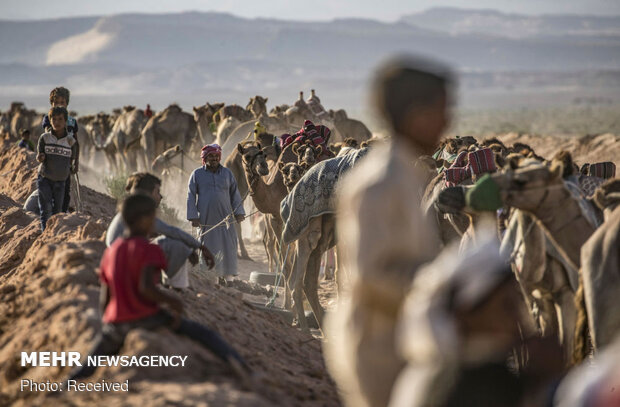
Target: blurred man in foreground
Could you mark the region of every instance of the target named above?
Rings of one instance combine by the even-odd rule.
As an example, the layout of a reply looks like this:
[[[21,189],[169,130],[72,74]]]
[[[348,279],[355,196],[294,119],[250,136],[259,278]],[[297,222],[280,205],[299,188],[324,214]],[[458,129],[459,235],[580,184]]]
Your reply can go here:
[[[351,293],[328,320],[327,333],[331,340],[326,344],[327,363],[349,406],[385,406],[389,403],[392,386],[405,363],[395,348],[395,328],[399,311],[418,266],[433,259],[441,248],[436,228],[424,217],[417,191],[421,188],[424,177],[413,165],[420,154],[432,154],[444,130],[449,123],[449,105],[452,76],[446,67],[426,61],[401,58],[385,64],[378,72],[374,83],[373,96],[375,106],[392,132],[391,141],[373,150],[362,164],[351,170],[343,182],[339,206],[338,232],[343,238],[339,243],[345,258],[345,269],[350,272]]]

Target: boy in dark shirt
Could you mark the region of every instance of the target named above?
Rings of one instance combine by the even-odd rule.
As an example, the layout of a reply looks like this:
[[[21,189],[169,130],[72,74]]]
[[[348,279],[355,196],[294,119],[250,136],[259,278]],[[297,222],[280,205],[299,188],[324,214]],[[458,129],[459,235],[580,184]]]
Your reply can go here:
[[[51,90],[49,99],[51,107],[61,107],[68,108],[70,97],[70,91],[66,88],[62,87],[58,87]],[[78,124],[76,119],[69,115],[68,116],[66,126],[68,132],[75,140],[77,146],[76,165],[76,174],[79,169],[79,145],[77,140],[78,128]],[[71,178],[69,175],[66,180],[65,189],[65,193],[62,208],[62,212],[67,212],[70,201]],[[51,131],[51,123],[48,115],[44,115],[42,122],[43,131],[47,132]]]
[[[181,317],[183,310],[183,304],[178,298],[158,289],[161,270],[167,268],[164,253],[158,245],[150,243],[148,237],[154,226],[157,204],[151,197],[141,194],[135,194],[127,197],[123,203],[121,211],[123,219],[129,230],[128,236],[116,240],[104,253],[100,267],[101,290],[100,295],[100,306],[103,317],[102,331],[90,353],[90,356],[113,355],[119,352],[127,335],[132,329],[141,328],[150,330],[165,326],[182,335],[189,337],[211,351],[219,358],[229,363],[236,373],[242,376],[250,370],[239,354],[214,331],[196,322]],[[71,375],[70,380],[90,377],[97,367],[85,364]]]
[[[66,121],[68,116],[67,109],[60,107],[50,109],[49,114],[52,130],[41,135],[38,142],[37,159],[41,164],[39,171],[37,182],[39,193],[39,201],[41,228],[45,229],[47,221],[51,215],[58,213],[62,210],[65,193],[65,186],[70,174],[77,172],[77,145],[73,136],[66,131]]]
[[[21,139],[18,143],[18,147],[23,148],[25,148],[30,151],[33,152],[35,151],[35,147],[33,143],[30,139],[30,130],[26,129],[21,129],[20,133]]]

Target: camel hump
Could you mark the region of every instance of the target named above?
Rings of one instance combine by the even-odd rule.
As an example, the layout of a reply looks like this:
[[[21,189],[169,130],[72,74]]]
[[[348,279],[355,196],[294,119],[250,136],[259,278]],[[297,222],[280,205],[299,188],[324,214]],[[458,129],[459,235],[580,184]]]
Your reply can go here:
[[[176,113],[180,113],[182,110],[179,106],[178,104],[174,103],[172,104],[171,104],[167,107],[164,110],[164,112]]]

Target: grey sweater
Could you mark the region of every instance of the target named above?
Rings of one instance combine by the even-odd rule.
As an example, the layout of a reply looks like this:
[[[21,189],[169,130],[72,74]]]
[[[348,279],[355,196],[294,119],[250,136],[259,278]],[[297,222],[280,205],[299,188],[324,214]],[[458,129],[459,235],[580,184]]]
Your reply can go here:
[[[39,137],[37,152],[45,154],[45,159],[38,169],[40,175],[53,181],[65,181],[69,176],[72,163],[77,157],[77,143],[72,135],[64,135],[66,137],[58,138],[51,132],[46,132]]]
[[[192,248],[197,249],[201,247],[201,243],[189,234],[178,228],[167,224],[158,218],[156,218],[154,226],[154,232],[158,235],[163,235],[182,242],[186,245]],[[126,229],[126,226],[122,218],[121,213],[117,213],[111,222],[107,230],[106,237],[106,245],[110,246],[117,238],[122,237]]]

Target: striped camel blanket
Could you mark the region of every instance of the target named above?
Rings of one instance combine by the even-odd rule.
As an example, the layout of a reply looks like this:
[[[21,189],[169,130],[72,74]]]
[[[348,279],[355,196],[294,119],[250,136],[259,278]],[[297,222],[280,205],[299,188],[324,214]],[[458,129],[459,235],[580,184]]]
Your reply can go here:
[[[284,226],[282,239],[284,244],[288,244],[296,240],[306,228],[312,218],[335,212],[335,204],[334,193],[339,179],[347,171],[361,158],[366,155],[369,149],[365,148],[345,155],[322,161],[310,168],[298,182],[293,189],[282,201],[280,205],[280,211]]]

